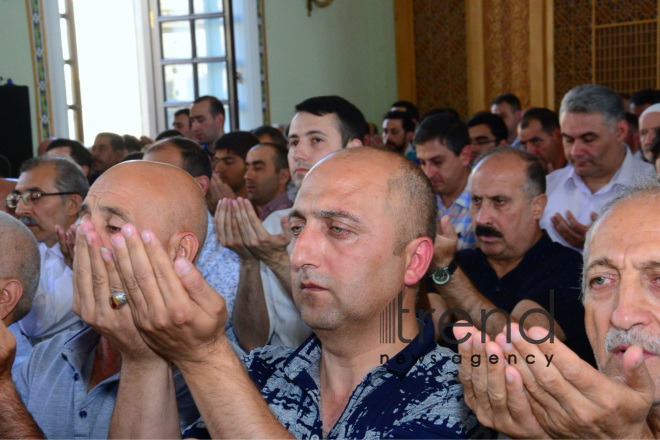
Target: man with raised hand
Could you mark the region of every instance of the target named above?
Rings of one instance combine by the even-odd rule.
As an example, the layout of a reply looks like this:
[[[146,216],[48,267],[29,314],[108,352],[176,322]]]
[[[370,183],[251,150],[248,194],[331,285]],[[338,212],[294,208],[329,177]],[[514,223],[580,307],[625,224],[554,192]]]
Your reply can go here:
[[[370,148],[357,148],[340,152],[317,164],[305,179],[289,218],[292,235],[291,274],[294,298],[304,320],[316,333],[296,349],[274,345],[253,351],[242,363],[232,353],[223,330],[227,314],[222,299],[206,284],[192,264],[184,259],[176,259],[173,265],[152,232],[125,225],[120,236],[127,246],[115,247],[120,273],[127,287],[134,320],[148,344],[179,367],[191,389],[204,421],[193,425],[184,435],[226,438],[414,437],[465,437],[478,432],[474,418],[463,405],[460,386],[455,381],[456,367],[450,361],[452,352],[435,344],[431,319],[418,323],[414,315],[407,312],[397,324],[400,337],[391,343],[381,339],[380,312],[398,301],[401,307],[414,308],[417,287],[431,260],[437,216],[433,190],[418,166],[394,153]],[[122,380],[131,384],[120,389],[110,436],[170,436],[176,431],[175,415],[167,411],[147,414],[136,402],[137,395],[152,401],[171,401],[170,380],[162,371],[153,373],[149,382],[139,380],[141,368],[122,372]],[[131,431],[129,426],[161,426],[162,431]]]
[[[476,412],[481,422],[505,434],[516,437],[591,438],[660,438],[660,345],[657,340],[660,329],[660,306],[657,301],[660,231],[655,218],[660,212],[660,185],[653,182],[643,186],[630,188],[606,206],[587,234],[584,253],[583,296],[587,332],[598,366],[598,371],[579,359],[573,352],[541,328],[532,328],[526,333],[513,324],[510,341],[504,333],[487,343],[474,328],[464,327],[455,332],[463,355],[484,354],[507,357],[508,367],[502,362],[473,368],[469,365],[460,365],[459,375],[465,387],[466,401]],[[522,360],[530,356],[543,361],[531,364],[527,362],[512,362],[511,354]]]
[[[164,244],[166,258],[193,261],[205,238],[206,226],[205,200],[195,180],[182,170],[169,165],[143,161],[121,163],[100,176],[90,190],[81,208],[81,224],[77,231],[74,261],[74,293],[73,309],[89,325],[78,332],[61,333],[35,346],[30,356],[21,366],[12,385],[10,377],[0,375],[0,395],[5,396],[17,391],[21,400],[0,400],[0,429],[5,426],[20,427],[30,434],[20,434],[18,429],[3,437],[37,437],[39,428],[47,438],[107,438],[118,389],[120,369],[131,377],[138,373],[142,382],[149,383],[161,373],[171,379],[167,402],[136,398],[135,402],[145,411],[163,411],[166,404],[170,403],[179,414],[171,423],[185,427],[200,417],[179,371],[172,371],[169,362],[152,351],[138,334],[128,308],[113,309],[111,302],[121,306],[125,301],[123,294],[127,288],[119,277],[113,258],[113,248],[124,246],[124,242],[113,237],[126,223],[151,230],[154,237]],[[0,371],[12,363],[5,337],[0,339]],[[173,204],[172,194],[181,194]]]
[[[296,347],[312,332],[301,319],[291,297],[290,265],[287,249],[291,238],[286,226],[288,209],[275,211],[262,223],[248,200],[239,198],[235,200],[222,200],[216,212],[215,221],[217,234],[222,244],[238,253],[241,258],[241,271],[233,318],[235,330],[242,348],[248,352],[255,348],[270,344]],[[299,188],[307,172],[319,161],[332,153],[348,147],[361,146],[366,123],[360,110],[348,101],[338,96],[323,96],[308,99],[298,104],[289,131],[289,166],[294,183]]]

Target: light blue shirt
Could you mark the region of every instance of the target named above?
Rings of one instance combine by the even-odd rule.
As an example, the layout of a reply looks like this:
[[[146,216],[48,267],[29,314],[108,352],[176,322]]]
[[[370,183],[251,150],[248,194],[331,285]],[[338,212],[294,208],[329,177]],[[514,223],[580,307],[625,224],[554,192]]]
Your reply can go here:
[[[48,340],[34,346],[29,359],[22,364],[19,370],[19,374],[14,376],[14,383],[25,406],[47,438],[107,438],[119,383],[119,373],[101,382],[88,392],[97,346],[101,337],[90,326],[78,332],[63,332]],[[180,421],[182,428],[197,420],[199,416],[191,395],[179,371],[175,370],[174,378]]]
[[[32,346],[30,342],[25,335],[24,336],[19,327],[18,323],[13,323],[7,329],[13,334],[16,339],[16,349],[14,363],[12,367],[12,377],[16,377],[18,373],[19,368],[22,363],[27,360],[32,350]]]

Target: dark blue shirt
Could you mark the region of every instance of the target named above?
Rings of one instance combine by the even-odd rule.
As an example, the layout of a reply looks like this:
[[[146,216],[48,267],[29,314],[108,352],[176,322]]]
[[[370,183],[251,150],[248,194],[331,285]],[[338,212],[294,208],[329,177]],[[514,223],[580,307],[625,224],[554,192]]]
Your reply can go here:
[[[500,279],[488,263],[484,254],[479,248],[460,251],[456,254],[456,260],[460,268],[467,276],[477,290],[496,306],[510,313],[519,302],[526,299],[537,303],[552,315],[567,337],[565,344],[586,361],[595,365],[592,349],[586,335],[584,321],[584,307],[580,300],[582,256],[577,252],[551,240],[545,230],[539,241],[527,252],[519,264]],[[551,303],[551,292],[554,297]]]
[[[434,343],[434,327],[428,317],[425,323],[422,343],[417,337],[397,355],[368,373],[352,394],[346,407],[326,438],[463,438],[493,434],[479,426],[475,416],[464,403],[462,387],[457,377],[457,365],[451,360],[453,352]],[[246,369],[277,419],[296,438],[323,438],[319,373],[321,347],[317,338],[313,335],[296,349],[279,346],[269,346],[254,350],[244,361]],[[184,437],[210,438],[201,419],[184,432]]]

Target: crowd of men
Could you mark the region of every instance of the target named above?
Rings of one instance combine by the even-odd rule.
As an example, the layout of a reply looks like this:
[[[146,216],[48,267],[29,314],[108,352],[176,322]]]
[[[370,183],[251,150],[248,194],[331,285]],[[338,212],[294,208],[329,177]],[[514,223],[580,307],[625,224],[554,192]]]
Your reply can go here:
[[[626,104],[616,92],[599,85],[581,85],[564,95],[558,114],[547,108],[525,108],[511,92],[494,98],[489,109],[464,118],[451,108],[432,109],[421,116],[412,102],[398,101],[383,113],[382,136],[354,104],[339,96],[314,96],[296,105],[289,125],[283,131],[269,126],[225,133],[225,104],[207,95],[173,114],[172,128],[154,139],[100,132],[89,149],[72,139],[50,138],[20,167],[18,179],[0,179],[3,206],[0,224],[0,438],[194,437],[199,438],[360,438],[551,437],[660,437],[660,253],[660,228],[654,220],[660,189],[656,176],[660,163],[660,93],[648,90],[633,95]]]

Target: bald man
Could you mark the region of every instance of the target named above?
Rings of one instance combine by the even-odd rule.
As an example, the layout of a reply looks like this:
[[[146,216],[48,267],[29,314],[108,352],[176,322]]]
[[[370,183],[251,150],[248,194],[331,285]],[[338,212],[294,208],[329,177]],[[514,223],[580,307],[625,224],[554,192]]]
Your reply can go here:
[[[449,437],[473,435],[478,429],[474,416],[465,407],[450,352],[434,343],[434,327],[429,319],[419,324],[413,312],[418,282],[424,276],[432,257],[438,210],[431,186],[420,169],[401,155],[369,147],[342,151],[320,162],[306,175],[290,216],[293,239],[290,257],[293,297],[302,317],[315,334],[296,349],[276,345],[255,350],[240,362],[232,352],[223,330],[227,312],[223,302],[188,261],[177,258],[173,266],[152,232],[125,224],[120,234],[127,246],[115,247],[119,268],[127,286],[135,322],[143,338],[156,351],[176,364],[184,374],[204,418],[183,434],[200,438],[276,438]],[[179,435],[172,404],[171,381],[166,372],[150,369],[139,358],[135,365],[123,364],[120,389],[110,432],[111,437],[141,436],[174,437]],[[406,311],[397,324],[399,337],[388,341],[381,336],[381,312],[396,305]],[[137,403],[138,398],[161,403],[160,407],[149,408]]]
[[[645,109],[639,118],[639,132],[641,149],[641,153],[645,161],[652,163],[652,155],[651,148],[656,136],[656,132],[660,127],[660,104],[653,104]]]
[[[128,307],[116,311],[111,308],[110,295],[125,290],[113,262],[112,253],[125,246],[124,240],[116,241],[117,233],[128,223],[153,231],[153,240],[162,243],[170,262],[177,258],[192,262],[205,238],[207,223],[204,198],[195,180],[182,170],[169,165],[140,161],[119,164],[100,176],[91,188],[81,207],[82,222],[77,232],[74,262],[74,310],[89,326],[78,332],[66,332],[35,346],[29,359],[22,365],[14,384],[21,400],[0,401],[0,427],[10,426],[13,430],[3,437],[92,438],[106,438],[119,384],[119,372],[122,364],[130,370],[131,360],[139,357],[150,372],[170,371],[169,363],[149,349],[137,333]],[[173,380],[171,391],[172,403],[178,410],[181,426],[186,427],[199,416],[180,373],[172,373]],[[0,349],[0,371],[12,362],[9,348],[5,343]],[[6,392],[14,388],[10,380],[1,380],[0,387]],[[149,406],[160,402],[138,400],[140,405]],[[98,276],[91,278],[92,268]]]
[[[0,290],[3,295],[0,305],[0,342],[3,346],[10,333],[14,335],[16,347],[16,353],[14,363],[11,371],[13,375],[29,355],[32,347],[28,339],[21,332],[16,322],[22,318],[30,311],[39,282],[40,266],[40,255],[37,243],[33,235],[27,227],[10,215],[0,212],[0,247],[3,251],[0,255]],[[4,433],[0,427],[0,436]],[[8,370],[3,370],[4,374]]]

